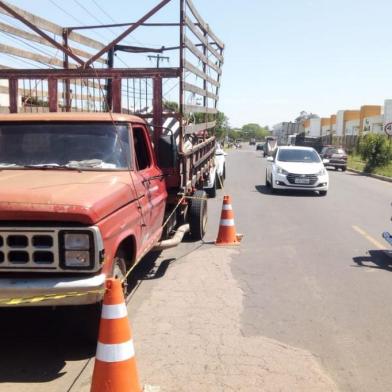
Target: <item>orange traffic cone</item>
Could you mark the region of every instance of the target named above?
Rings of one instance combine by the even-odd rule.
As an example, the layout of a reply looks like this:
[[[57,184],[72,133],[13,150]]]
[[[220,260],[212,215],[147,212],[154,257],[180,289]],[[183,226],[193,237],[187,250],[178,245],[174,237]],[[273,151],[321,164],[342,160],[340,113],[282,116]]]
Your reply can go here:
[[[217,239],[215,243],[217,245],[238,245],[242,239],[242,235],[237,234],[236,232],[234,218],[234,214],[232,209],[231,200],[230,196],[224,196],[221,217],[218,235]]]
[[[141,392],[136,366],[135,354],[132,337],[127,315],[127,310],[124,299],[121,283],[118,279],[108,279],[106,285],[106,291],[104,296],[97,349],[91,388],[91,392]]]

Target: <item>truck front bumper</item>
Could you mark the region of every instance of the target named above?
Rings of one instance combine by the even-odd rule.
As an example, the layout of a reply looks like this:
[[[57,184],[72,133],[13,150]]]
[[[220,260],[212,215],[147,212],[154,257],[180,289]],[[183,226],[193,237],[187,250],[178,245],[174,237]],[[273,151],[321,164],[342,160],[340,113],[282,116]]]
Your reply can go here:
[[[7,307],[46,306],[83,305],[97,303],[102,299],[105,286],[106,274],[101,274],[93,276],[64,277],[64,276],[45,278],[36,278],[32,277],[26,278],[0,278],[0,307]]]

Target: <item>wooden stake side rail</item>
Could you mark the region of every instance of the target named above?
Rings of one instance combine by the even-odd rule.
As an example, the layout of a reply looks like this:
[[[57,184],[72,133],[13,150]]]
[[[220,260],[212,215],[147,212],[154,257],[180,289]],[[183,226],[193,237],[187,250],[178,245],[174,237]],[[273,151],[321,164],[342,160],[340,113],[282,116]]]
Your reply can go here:
[[[45,39],[40,36],[28,32],[2,22],[0,22],[0,31],[11,34],[14,36],[22,38],[28,40],[29,42],[33,42],[50,47],[55,48],[55,46],[51,44]],[[73,47],[69,47],[73,52],[78,55],[85,58],[90,58],[93,54],[80,49]],[[103,64],[107,64],[107,59],[100,58],[96,61]],[[62,68],[62,63],[61,66]]]
[[[63,27],[49,21],[37,15],[28,12],[8,2],[4,1],[4,3],[37,27],[53,34],[57,35],[61,37],[63,33]],[[75,32],[70,32],[68,39],[73,41],[86,46],[92,48],[99,50],[105,46],[100,42]],[[9,16],[13,16],[8,12],[0,7],[0,13]]]

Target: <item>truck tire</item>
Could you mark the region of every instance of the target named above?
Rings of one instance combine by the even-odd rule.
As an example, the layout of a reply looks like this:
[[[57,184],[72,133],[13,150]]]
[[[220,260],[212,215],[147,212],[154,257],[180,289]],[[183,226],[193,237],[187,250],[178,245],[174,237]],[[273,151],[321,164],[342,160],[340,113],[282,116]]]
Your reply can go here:
[[[216,191],[217,189],[217,181],[219,181],[218,176],[219,175],[216,175],[215,180],[211,188],[206,188],[205,190],[209,198],[215,198],[217,193]]]
[[[189,214],[190,234],[191,238],[196,241],[203,239],[206,230],[207,220],[207,207],[206,192],[201,190],[197,190],[194,194],[195,199],[191,199],[191,205],[189,210]]]
[[[81,332],[83,337],[87,343],[96,344],[98,338],[99,326],[101,317],[102,309],[102,301],[94,304],[84,306],[83,311],[81,308],[82,318],[81,327],[82,331]],[[125,259],[120,256],[116,256],[113,262],[112,277],[122,280],[125,276],[126,272],[126,266]],[[125,281],[122,286],[125,300],[127,298],[127,294],[128,288],[127,281]]]
[[[118,279],[123,280],[126,274],[126,265],[125,258],[121,255],[119,255],[114,258],[113,262],[112,277]],[[128,291],[128,285],[127,280],[126,278],[122,285],[124,297],[126,299]]]

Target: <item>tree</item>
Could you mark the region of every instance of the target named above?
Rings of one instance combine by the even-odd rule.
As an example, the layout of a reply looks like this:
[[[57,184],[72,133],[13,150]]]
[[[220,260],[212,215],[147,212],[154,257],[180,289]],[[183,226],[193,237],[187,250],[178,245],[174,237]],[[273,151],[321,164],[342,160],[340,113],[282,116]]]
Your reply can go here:
[[[249,123],[242,126],[241,131],[241,137],[245,139],[255,138],[258,139],[262,139],[269,134],[269,130],[268,127],[263,127],[258,124],[254,123]]]
[[[366,161],[365,172],[371,172],[377,167],[382,166],[387,164],[391,161],[392,157],[392,146],[390,140],[386,136],[381,134],[370,133],[359,139],[359,151],[362,159]]]
[[[319,116],[317,114],[309,113],[306,111],[301,111],[300,114],[295,120],[296,123],[300,123],[312,118],[319,118]]]
[[[217,139],[221,139],[225,137],[227,135],[230,128],[229,125],[229,120],[227,116],[222,112],[218,111],[216,119],[216,123],[215,134],[217,138]]]

